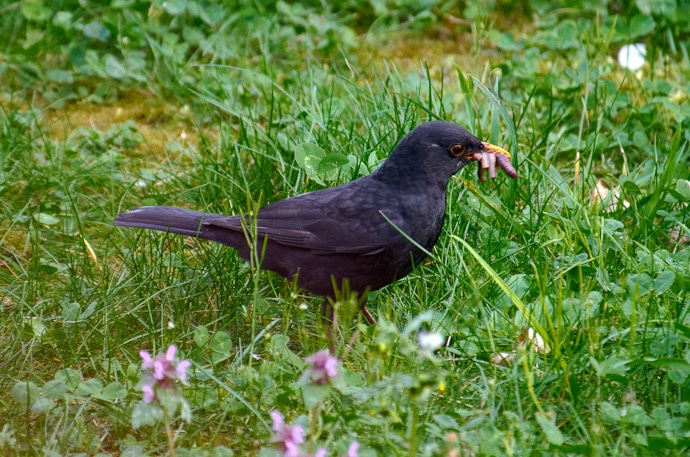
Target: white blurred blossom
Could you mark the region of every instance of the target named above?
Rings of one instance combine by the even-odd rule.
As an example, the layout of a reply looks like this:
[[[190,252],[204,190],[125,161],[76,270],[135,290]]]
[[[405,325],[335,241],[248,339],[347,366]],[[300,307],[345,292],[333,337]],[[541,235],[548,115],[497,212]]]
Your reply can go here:
[[[646,45],[637,43],[639,44],[625,45],[619,50],[618,59],[619,64],[625,68],[634,71],[639,70],[644,65],[646,53]]]
[[[421,332],[418,336],[419,347],[423,350],[431,352],[435,351],[440,348],[445,344],[446,339],[443,335],[439,333],[429,332]]]

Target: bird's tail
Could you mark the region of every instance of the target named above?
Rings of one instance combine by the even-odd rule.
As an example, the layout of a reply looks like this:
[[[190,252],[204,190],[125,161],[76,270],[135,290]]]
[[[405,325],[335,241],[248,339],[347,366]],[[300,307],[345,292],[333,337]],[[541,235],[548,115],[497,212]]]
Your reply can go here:
[[[137,208],[117,216],[114,221],[114,225],[143,228],[208,239],[226,244],[235,245],[235,238],[244,239],[229,234],[230,230],[224,230],[217,227],[210,227],[207,223],[217,219],[231,219],[227,216],[213,214],[167,206],[147,206]]]

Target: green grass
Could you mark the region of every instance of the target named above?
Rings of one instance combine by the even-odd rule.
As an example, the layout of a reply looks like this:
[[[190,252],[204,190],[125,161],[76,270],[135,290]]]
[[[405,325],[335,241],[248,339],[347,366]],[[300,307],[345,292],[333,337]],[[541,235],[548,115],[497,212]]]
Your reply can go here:
[[[271,443],[270,412],[276,410],[307,429],[307,452],[327,447],[329,456],[344,456],[351,441],[360,442],[360,456],[549,455],[684,455],[690,447],[690,181],[689,156],[690,89],[688,1],[667,1],[659,11],[647,11],[645,2],[583,2],[565,10],[559,2],[533,0],[514,11],[512,2],[378,2],[378,9],[358,0],[333,8],[314,2],[267,7],[255,2],[124,3],[87,9],[69,0],[54,6],[35,1],[1,7],[0,102],[0,452],[4,455],[165,455],[169,447],[163,421],[134,428],[131,417],[140,400],[141,348],[156,354],[174,343],[194,368],[183,394],[191,407],[192,422],[174,421],[176,455],[280,455]],[[139,205],[166,204],[235,215],[286,197],[356,179],[374,170],[409,130],[429,119],[448,119],[513,152],[521,177],[479,183],[471,164],[450,183],[444,232],[430,259],[405,278],[368,297],[378,325],[349,324],[347,303],[342,303],[337,353],[344,369],[341,385],[323,391],[299,384],[305,357],[328,345],[318,318],[321,303],[281,278],[241,261],[231,248],[172,235],[112,227],[113,216]],[[646,42],[649,62],[637,73],[627,72],[612,58],[623,43]],[[432,355],[418,347],[419,332],[440,332],[449,344]],[[536,351],[526,328],[537,329],[551,351]],[[590,198],[599,179],[612,192],[602,201]],[[498,353],[508,353],[514,363],[492,364]],[[325,164],[314,169],[303,165],[306,155]]]

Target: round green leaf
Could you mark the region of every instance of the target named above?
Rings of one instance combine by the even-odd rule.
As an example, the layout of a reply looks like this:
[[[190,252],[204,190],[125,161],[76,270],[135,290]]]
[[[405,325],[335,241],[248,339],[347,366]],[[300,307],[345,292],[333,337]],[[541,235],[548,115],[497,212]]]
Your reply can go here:
[[[20,4],[22,14],[27,20],[32,21],[39,22],[43,22],[49,19],[52,13],[51,9],[45,5],[39,0],[25,0],[18,3]]]
[[[72,368],[66,368],[57,371],[54,376],[54,379],[58,380],[62,380],[70,389],[74,389],[80,384],[83,379],[82,375],[79,371]]]
[[[324,183],[318,179],[318,171],[320,162],[326,154],[318,145],[309,143],[304,143],[297,146],[295,150],[295,159],[299,167],[305,171],[309,177],[322,184]]]
[[[98,40],[102,42],[106,42],[110,37],[110,32],[100,21],[94,20],[84,26],[82,31],[86,37]]]
[[[53,400],[48,398],[40,398],[35,401],[31,407],[31,411],[37,414],[47,413],[55,407],[55,404]]]
[[[121,79],[127,76],[127,71],[123,64],[112,54],[108,54],[105,59],[105,70],[107,74],[111,77],[115,79]]]
[[[683,179],[679,179],[676,183],[676,191],[683,197],[685,201],[690,201],[690,181]]]
[[[96,395],[96,396],[100,395],[103,389],[102,383],[96,379],[89,379],[82,382],[77,389],[77,393],[81,395]]]
[[[111,382],[104,388],[100,396],[102,398],[106,400],[112,401],[122,399],[127,395],[127,390],[121,383],[117,382]]]
[[[631,19],[630,26],[630,32],[631,38],[636,38],[647,35],[653,31],[655,27],[655,23],[654,19],[650,16],[642,14],[638,14]]]
[[[174,16],[179,15],[185,11],[186,0],[166,0],[162,5],[165,10],[170,14]]]
[[[208,343],[210,339],[210,335],[207,327],[203,325],[200,325],[195,328],[194,333],[194,340],[198,347],[205,347]]]
[[[35,213],[33,216],[34,220],[44,225],[51,226],[56,224],[60,222],[60,219],[57,218],[49,214],[45,213]]]
[[[668,290],[673,284],[675,280],[675,275],[672,271],[666,270],[658,274],[653,283],[653,288],[654,292],[659,294],[664,292]]]
[[[162,422],[163,418],[163,412],[160,406],[150,403],[139,402],[132,413],[132,419],[131,423],[133,428],[137,429],[145,425],[153,425],[157,422]]]
[[[13,387],[11,392],[12,398],[16,401],[20,403],[26,403],[33,402],[39,395],[39,390],[38,386],[34,383],[30,381],[18,381]]]
[[[43,386],[42,391],[43,396],[50,399],[59,399],[63,398],[66,391],[66,383],[62,380],[55,379],[50,381],[49,381]]]
[[[214,333],[210,340],[209,347],[213,353],[211,355],[214,362],[218,362],[227,359],[230,355],[230,351],[232,348],[232,341],[227,333],[220,331]]]
[[[71,71],[61,70],[50,70],[46,72],[46,78],[50,81],[58,83],[69,84],[73,83],[74,81],[73,73]]]

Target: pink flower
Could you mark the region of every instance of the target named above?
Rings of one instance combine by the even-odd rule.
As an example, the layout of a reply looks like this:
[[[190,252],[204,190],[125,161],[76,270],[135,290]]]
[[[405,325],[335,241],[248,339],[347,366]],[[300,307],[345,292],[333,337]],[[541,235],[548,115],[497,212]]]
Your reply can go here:
[[[284,453],[285,457],[299,457],[299,445],[304,443],[304,429],[298,425],[286,425],[284,422],[283,417],[278,411],[271,412],[271,417],[273,420],[273,424],[272,429],[277,433],[272,437],[271,441],[278,444]]]
[[[176,369],[176,374],[179,380],[180,379],[183,383],[187,384],[187,368],[191,366],[191,362],[187,360],[182,360],[177,364]]]
[[[332,355],[328,349],[324,349],[306,358],[305,361],[310,365],[309,367],[303,376],[303,379],[307,379],[313,383],[322,384],[328,383],[338,376],[338,360]]]
[[[143,393],[143,400],[145,403],[149,403],[156,399],[156,395],[154,391],[152,386],[147,384],[144,384],[141,389]]]
[[[149,352],[142,350],[139,353],[142,358],[142,369],[145,373],[143,378],[144,382],[142,389],[144,402],[151,402],[157,398],[156,389],[173,389],[177,380],[186,384],[187,380],[187,369],[192,364],[187,360],[176,362],[175,357],[177,348],[172,344],[165,353],[159,353],[154,360],[151,356]]]
[[[348,449],[348,451],[346,457],[358,457],[358,455],[357,451],[359,447],[359,443],[357,441],[353,441],[350,445]]]
[[[164,384],[173,382],[178,379],[186,383],[187,377],[186,369],[192,364],[186,360],[175,362],[175,356],[177,349],[175,345],[171,345],[168,349],[165,354],[161,353],[157,355],[155,359],[152,358],[149,352],[143,350],[139,353],[142,358],[142,370],[151,370],[153,378]]]
[[[153,368],[153,361],[151,357],[149,352],[142,349],[139,353],[143,360],[142,365],[142,369],[148,369]]]

